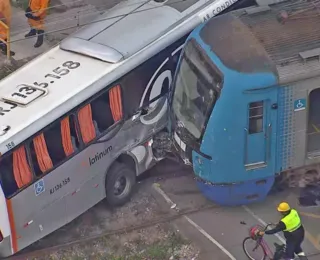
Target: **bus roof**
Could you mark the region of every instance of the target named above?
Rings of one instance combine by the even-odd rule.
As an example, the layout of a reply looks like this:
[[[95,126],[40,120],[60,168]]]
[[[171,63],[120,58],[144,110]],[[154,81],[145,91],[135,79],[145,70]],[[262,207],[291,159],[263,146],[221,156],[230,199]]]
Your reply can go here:
[[[219,57],[224,56],[229,62],[247,64],[251,62],[255,62],[256,66],[263,68],[267,63],[269,67],[264,69],[275,69],[279,77],[279,83],[284,84],[298,79],[312,73],[316,73],[320,74],[320,33],[319,29],[320,19],[319,13],[320,1],[300,0],[283,1],[275,0],[268,0],[269,6],[267,2],[260,6],[237,10],[211,20],[201,29],[200,34],[202,38],[205,38],[218,54]],[[219,37],[210,36],[210,31],[214,31]],[[305,62],[310,58],[316,58],[315,61],[311,61]],[[264,55],[264,65],[261,59]],[[247,59],[250,53],[250,60]],[[226,52],[226,48],[230,50]],[[254,68],[254,64],[250,67]]]
[[[155,2],[149,2],[142,5],[140,0],[137,4],[125,5],[121,8],[114,9],[96,19],[95,23],[88,26],[64,41],[62,42],[61,47],[63,50],[67,44],[68,46],[67,50],[74,51],[84,54],[86,54],[85,49],[89,49],[90,52],[95,46],[99,46],[99,50],[103,51],[107,47],[108,51],[112,50],[124,58],[127,58],[135,53],[143,47],[147,45],[158,37],[171,25],[178,21],[181,17],[181,13],[175,9],[168,6],[162,6],[160,9]],[[96,57],[103,59],[104,55],[100,52],[96,52]],[[77,40],[74,45],[70,44],[70,40],[73,43]],[[128,13],[132,13],[129,15],[123,16]],[[88,45],[88,48],[82,47]]]
[[[0,116],[0,127],[10,126],[10,130],[0,138],[1,145],[9,139],[15,134],[25,128],[32,127],[36,131],[41,130],[34,123],[41,118],[43,119],[47,118],[51,122],[69,110],[62,112],[58,108],[64,109],[60,106],[66,102],[77,103],[77,95],[104,75],[114,69],[117,65],[110,64],[85,56],[61,50],[58,46],[48,52],[32,61],[15,73],[11,74],[0,82],[0,95],[2,99],[0,102],[0,107],[2,107],[2,116]],[[80,62],[80,66],[74,69],[69,69],[69,73],[58,79],[50,77],[44,75],[53,74],[55,69],[68,69],[62,65],[68,62]],[[25,90],[21,89],[25,86],[34,86],[34,81],[37,84],[45,83],[49,85],[44,89],[48,92],[37,91],[30,95],[27,95]],[[27,101],[24,105],[14,107],[3,100],[12,100],[21,103]],[[28,98],[21,98],[13,93],[20,93],[26,95]],[[56,113],[51,113],[49,118],[45,117],[55,109]],[[32,100],[37,93],[42,96],[37,97],[36,99]]]
[[[181,37],[190,30],[196,21],[188,24],[185,21],[188,14],[195,16],[193,12],[209,6],[212,10],[212,2],[216,6],[220,5],[225,1],[190,0],[181,5],[176,6],[172,0],[161,3],[147,1],[143,3],[139,0],[134,0],[121,3],[97,18],[97,20],[63,41],[60,45],[36,58],[4,79],[0,83],[0,154],[3,154],[43,128],[123,75],[151,56],[151,52],[156,53],[155,48],[159,51],[167,46],[168,42],[177,37]],[[174,32],[178,24],[185,23],[185,28],[178,27],[176,35],[164,40],[164,35]],[[156,44],[142,55],[134,55],[152,43]],[[35,84],[40,88],[32,93],[26,88]],[[72,69],[71,62],[80,62],[80,67]],[[69,67],[69,74],[62,75],[66,72],[56,72]],[[51,76],[61,73],[59,80]],[[12,102],[19,105],[15,107]]]

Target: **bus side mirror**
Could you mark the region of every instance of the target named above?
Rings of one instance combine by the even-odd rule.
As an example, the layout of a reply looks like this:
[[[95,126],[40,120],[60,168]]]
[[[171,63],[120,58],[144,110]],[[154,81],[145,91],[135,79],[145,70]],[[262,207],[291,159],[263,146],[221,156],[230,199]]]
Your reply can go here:
[[[278,108],[278,104],[277,103],[273,103],[275,104],[272,104],[271,108],[273,109],[277,109]]]

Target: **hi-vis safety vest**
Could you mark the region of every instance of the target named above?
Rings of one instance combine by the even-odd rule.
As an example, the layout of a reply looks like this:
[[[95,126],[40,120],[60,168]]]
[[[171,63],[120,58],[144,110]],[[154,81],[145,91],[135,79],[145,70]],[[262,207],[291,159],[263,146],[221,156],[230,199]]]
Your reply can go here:
[[[281,219],[281,221],[285,224],[286,228],[284,231],[288,232],[292,232],[298,229],[301,225],[301,221],[297,211],[293,209],[291,209],[291,211],[288,215]]]

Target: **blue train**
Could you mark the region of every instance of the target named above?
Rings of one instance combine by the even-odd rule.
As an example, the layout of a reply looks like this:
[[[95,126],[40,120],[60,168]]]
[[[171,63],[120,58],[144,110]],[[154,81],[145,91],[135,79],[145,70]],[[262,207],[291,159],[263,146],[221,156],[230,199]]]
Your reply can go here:
[[[319,26],[320,22],[316,4],[311,1],[292,0],[290,1],[275,1],[277,4],[251,7],[234,11],[212,19],[197,27],[188,37],[180,58],[172,87],[172,94],[170,100],[174,145],[185,162],[192,165],[200,189],[206,197],[221,205],[239,205],[264,200],[275,182],[276,176],[288,174],[294,179],[292,172],[313,172],[307,181],[312,182],[319,181],[317,168],[320,161],[320,34]]]

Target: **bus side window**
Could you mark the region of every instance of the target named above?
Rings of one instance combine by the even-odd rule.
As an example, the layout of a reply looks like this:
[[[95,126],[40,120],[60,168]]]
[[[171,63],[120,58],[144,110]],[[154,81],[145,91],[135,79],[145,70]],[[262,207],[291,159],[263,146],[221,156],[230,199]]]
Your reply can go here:
[[[94,122],[92,116],[92,111],[91,104],[88,104],[86,105],[80,109],[77,115],[79,123],[80,129],[81,134],[83,142],[86,144],[93,140],[96,136],[96,130]]]
[[[80,144],[76,134],[74,117],[72,116],[68,116],[64,118],[63,118],[60,123],[60,128],[62,140],[62,144],[64,152],[66,156],[72,155],[76,150],[78,150]]]
[[[71,139],[75,150],[78,150],[80,146],[80,142],[78,136],[77,130],[76,128],[76,124],[74,116],[72,116],[70,120],[73,122],[70,122],[70,129]]]
[[[69,156],[73,154],[77,149],[76,137],[72,136],[71,129],[71,125],[74,125],[74,121],[72,116],[68,116],[59,121],[58,121],[53,124],[47,129],[45,131],[34,138],[30,146],[31,154],[36,175],[40,176],[55,167],[62,162]]]
[[[122,119],[123,114],[122,111],[121,88],[119,85],[113,87],[108,91],[104,93],[97,98],[91,102],[93,120],[97,123],[97,125],[99,132],[104,132],[116,122]]]
[[[2,188],[4,193],[7,198],[14,194],[15,192],[31,183],[33,177],[30,166],[28,162],[25,147],[24,145],[16,149],[9,155],[5,155],[0,161],[0,179]]]
[[[264,103],[263,101],[259,101],[257,102],[253,102],[249,104],[249,134],[253,134],[262,132],[263,130],[263,107]]]
[[[108,129],[108,128],[114,124],[114,121],[112,115],[111,109],[110,107],[109,94],[110,93],[106,92],[101,95],[91,102],[92,112],[92,116],[96,123],[98,128],[99,132],[103,132]]]

